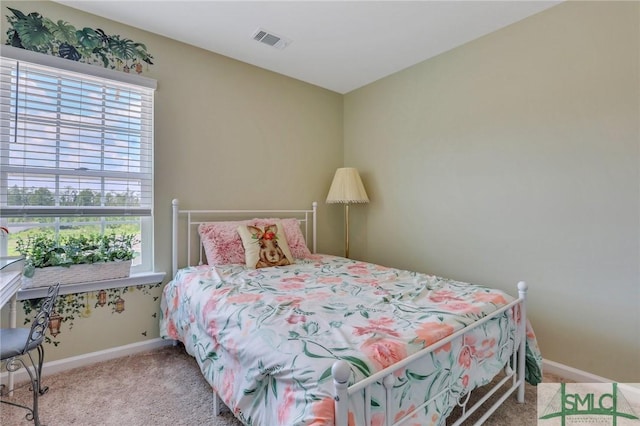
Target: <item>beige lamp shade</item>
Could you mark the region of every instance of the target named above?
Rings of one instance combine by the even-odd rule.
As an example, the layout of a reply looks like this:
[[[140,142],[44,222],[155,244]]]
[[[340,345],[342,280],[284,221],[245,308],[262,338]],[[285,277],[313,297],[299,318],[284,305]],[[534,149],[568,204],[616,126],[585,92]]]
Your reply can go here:
[[[363,184],[357,169],[348,167],[349,168],[338,168],[335,173],[326,201],[328,203],[367,203],[369,200]]]

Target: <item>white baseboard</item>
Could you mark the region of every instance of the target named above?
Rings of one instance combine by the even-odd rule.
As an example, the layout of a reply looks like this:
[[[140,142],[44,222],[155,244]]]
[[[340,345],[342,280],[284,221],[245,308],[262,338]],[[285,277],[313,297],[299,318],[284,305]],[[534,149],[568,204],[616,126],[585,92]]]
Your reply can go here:
[[[44,363],[43,368],[43,376],[59,373],[71,369],[76,368],[133,354],[152,350],[174,344],[174,340],[166,340],[159,338],[144,341],[81,355]],[[29,380],[28,374],[23,368],[14,373],[14,383]],[[8,374],[4,371],[0,376],[0,381],[6,384],[8,381]]]
[[[552,374],[571,381],[579,383],[611,383],[615,381],[594,374],[561,364],[547,359],[543,359],[543,372]]]
[[[43,369],[43,376],[54,374],[96,363],[130,355],[148,351],[175,344],[174,340],[166,340],[159,338],[144,341],[77,356],[49,362],[45,362]],[[587,372],[546,359],[543,359],[543,371],[560,377],[569,380],[580,383],[612,383],[612,380]],[[28,376],[24,368],[14,373],[14,381],[17,382],[28,380]],[[0,376],[0,382],[7,384],[7,373],[3,372]]]

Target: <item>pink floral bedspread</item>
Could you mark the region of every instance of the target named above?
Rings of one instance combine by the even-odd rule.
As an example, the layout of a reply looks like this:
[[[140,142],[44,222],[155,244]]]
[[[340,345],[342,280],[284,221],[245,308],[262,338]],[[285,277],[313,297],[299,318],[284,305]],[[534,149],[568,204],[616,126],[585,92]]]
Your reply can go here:
[[[240,265],[191,267],[182,269],[164,289],[162,301],[161,337],[183,341],[187,351],[196,358],[207,381],[241,421],[247,425],[330,425],[334,424],[331,367],[336,360],[345,360],[352,366],[354,382],[384,368],[449,335],[513,300],[510,296],[500,291],[432,276],[337,257],[322,255],[315,259],[299,260],[294,265],[253,270]],[[514,332],[518,320],[517,309],[509,309],[504,314],[433,352],[426,358],[397,373],[394,386],[395,417],[399,418],[437,393],[448,389],[406,424],[442,424],[456,401],[477,386],[488,383],[506,364],[514,346]],[[528,377],[540,377],[541,358],[533,331],[527,330]],[[384,394],[379,386],[373,390],[373,424],[383,424]],[[363,424],[358,406],[350,408],[350,424]]]

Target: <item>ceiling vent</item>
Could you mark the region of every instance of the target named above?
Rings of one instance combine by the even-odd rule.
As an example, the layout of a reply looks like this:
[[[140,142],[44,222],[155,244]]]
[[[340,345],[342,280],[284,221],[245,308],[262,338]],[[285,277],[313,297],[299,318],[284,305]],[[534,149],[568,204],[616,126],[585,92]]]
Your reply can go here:
[[[255,40],[259,42],[279,49],[283,49],[289,45],[292,41],[285,38],[263,29],[259,28],[260,29],[256,30],[252,37]]]

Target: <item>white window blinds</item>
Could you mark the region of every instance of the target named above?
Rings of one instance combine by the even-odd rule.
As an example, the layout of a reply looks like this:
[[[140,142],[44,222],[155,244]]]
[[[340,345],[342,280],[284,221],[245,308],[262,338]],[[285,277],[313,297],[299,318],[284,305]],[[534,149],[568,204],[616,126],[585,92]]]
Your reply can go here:
[[[151,216],[153,193],[153,89],[141,86],[30,63],[3,57],[0,66],[0,206],[2,217],[85,216]]]

